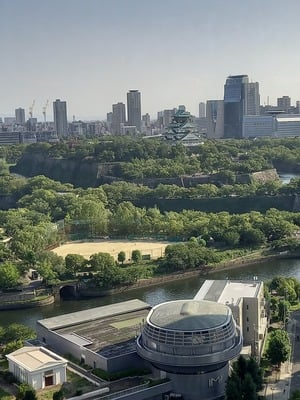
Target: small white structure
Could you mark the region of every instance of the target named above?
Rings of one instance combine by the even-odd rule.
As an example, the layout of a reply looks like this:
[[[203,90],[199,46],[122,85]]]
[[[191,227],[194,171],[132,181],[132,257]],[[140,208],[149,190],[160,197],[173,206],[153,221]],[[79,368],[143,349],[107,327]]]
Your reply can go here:
[[[9,370],[21,383],[27,383],[37,390],[42,389],[48,386],[61,384],[66,381],[66,374],[67,360],[59,356],[43,347],[26,346],[11,353],[6,356],[9,363]]]

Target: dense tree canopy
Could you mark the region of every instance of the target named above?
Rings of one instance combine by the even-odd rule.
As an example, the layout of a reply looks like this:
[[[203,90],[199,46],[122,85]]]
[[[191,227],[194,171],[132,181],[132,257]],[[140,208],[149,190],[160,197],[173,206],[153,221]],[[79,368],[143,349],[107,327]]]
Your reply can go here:
[[[269,334],[270,335],[266,354],[270,361],[274,365],[279,365],[289,359],[291,351],[291,346],[289,336],[285,330],[277,329]]]

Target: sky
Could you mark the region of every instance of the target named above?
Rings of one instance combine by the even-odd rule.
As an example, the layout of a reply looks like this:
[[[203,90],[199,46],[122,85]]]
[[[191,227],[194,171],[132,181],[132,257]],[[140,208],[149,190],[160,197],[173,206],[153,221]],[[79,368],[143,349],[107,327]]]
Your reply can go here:
[[[198,115],[198,104],[207,100],[223,98],[225,80],[228,75],[247,74],[250,80],[260,84],[261,104],[276,104],[277,97],[290,96],[293,104],[300,99],[300,52],[298,48],[300,4],[298,0],[182,0],[0,0],[0,117],[13,116],[15,108],[24,107],[27,116],[34,99],[33,115],[42,121],[42,110],[48,99],[47,120],[53,120],[52,102],[57,98],[67,101],[68,119],[104,119],[114,103],[126,101],[126,93],[133,88],[141,91],[142,105],[142,114],[149,113],[152,119],[156,118],[158,111],[173,108],[183,103],[193,115]]]

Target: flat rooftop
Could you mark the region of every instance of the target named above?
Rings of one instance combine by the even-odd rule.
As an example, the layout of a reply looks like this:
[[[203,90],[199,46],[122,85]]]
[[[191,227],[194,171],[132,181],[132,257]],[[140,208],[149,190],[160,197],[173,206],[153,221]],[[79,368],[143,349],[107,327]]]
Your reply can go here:
[[[180,300],[163,303],[153,308],[147,319],[156,327],[174,330],[187,331],[193,331],[201,329],[209,329],[218,327],[226,324],[229,319],[229,308],[221,304],[214,302],[198,300]]]
[[[66,363],[67,361],[57,355],[42,347],[36,347],[26,346],[8,355],[7,358],[8,358],[20,365],[27,370],[31,371],[43,368],[50,368],[54,366],[62,363]]]
[[[142,326],[145,322],[151,307],[150,305],[139,300],[132,300],[124,302],[100,307],[39,321],[39,323],[51,330],[55,330],[55,333],[74,343],[79,346],[87,348],[103,356],[108,358],[135,351],[136,347],[135,341],[137,336],[140,332]]]
[[[150,308],[149,304],[137,299],[126,301],[105,306],[98,307],[80,311],[61,315],[37,321],[39,324],[45,327],[50,330],[55,330],[59,329],[73,326],[87,322],[93,321],[107,317],[135,311],[142,310],[146,308]]]
[[[242,281],[220,280],[206,280],[201,287],[195,296],[193,300],[201,300],[214,301],[223,304],[227,305],[231,304],[236,305],[238,304],[241,298],[257,298],[262,282],[254,280],[252,281]]]

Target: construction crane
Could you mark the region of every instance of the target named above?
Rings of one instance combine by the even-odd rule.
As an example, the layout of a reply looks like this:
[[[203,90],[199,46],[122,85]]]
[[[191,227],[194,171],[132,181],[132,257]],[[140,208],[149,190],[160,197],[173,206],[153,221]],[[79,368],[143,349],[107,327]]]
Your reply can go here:
[[[43,107],[43,111],[42,111],[44,119],[44,123],[46,123],[46,112],[49,102],[49,100],[47,100],[45,106]]]
[[[33,100],[32,104],[29,108],[29,116],[31,120],[33,116],[33,109],[35,104],[35,100]]]

